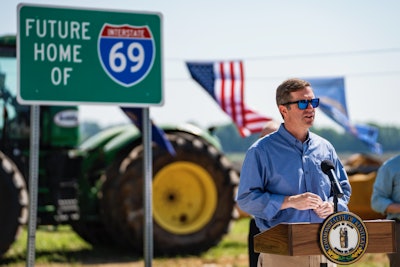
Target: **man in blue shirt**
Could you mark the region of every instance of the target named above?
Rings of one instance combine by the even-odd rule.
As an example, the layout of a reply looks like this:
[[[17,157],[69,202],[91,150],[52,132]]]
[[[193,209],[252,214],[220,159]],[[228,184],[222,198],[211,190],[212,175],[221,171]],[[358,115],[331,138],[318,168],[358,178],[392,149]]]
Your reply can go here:
[[[248,150],[243,163],[237,198],[237,203],[242,210],[254,216],[256,224],[260,231],[265,231],[278,224],[283,223],[305,222],[320,223],[328,216],[334,212],[333,197],[329,178],[321,169],[321,162],[328,159],[334,163],[336,175],[343,189],[344,196],[338,200],[338,211],[348,211],[347,205],[351,194],[351,190],[347,175],[339,159],[333,146],[325,139],[309,131],[309,129],[313,124],[315,116],[315,109],[319,104],[319,99],[315,97],[311,85],[306,81],[299,79],[288,79],[278,86],[276,93],[276,102],[280,113],[284,121],[280,126],[278,130],[256,141]],[[258,264],[262,266],[306,266],[317,261],[311,257],[291,257],[261,253]]]
[[[389,254],[388,255],[391,267],[396,267],[400,266],[400,217],[400,154],[389,159],[385,162],[382,165],[378,170],[374,184],[371,199],[371,205],[372,209],[379,213],[386,214],[386,219],[396,220],[395,234],[396,232],[396,244],[398,252]]]

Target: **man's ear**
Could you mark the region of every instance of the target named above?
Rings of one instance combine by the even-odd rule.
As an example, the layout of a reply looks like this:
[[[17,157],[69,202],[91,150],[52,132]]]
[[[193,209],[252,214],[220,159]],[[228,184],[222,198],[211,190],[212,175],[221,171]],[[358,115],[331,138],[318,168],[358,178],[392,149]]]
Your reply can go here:
[[[288,111],[288,108],[287,107],[283,105],[279,105],[278,108],[279,108],[279,112],[280,112],[283,118],[285,118],[286,115]]]

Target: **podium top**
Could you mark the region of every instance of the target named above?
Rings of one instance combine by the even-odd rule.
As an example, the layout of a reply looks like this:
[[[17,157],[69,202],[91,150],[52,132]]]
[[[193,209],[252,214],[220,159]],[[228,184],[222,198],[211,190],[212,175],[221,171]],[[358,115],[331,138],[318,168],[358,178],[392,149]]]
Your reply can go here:
[[[254,236],[254,248],[255,252],[269,253],[274,254],[294,256],[309,255],[322,255],[323,253],[320,247],[319,234],[322,224],[316,223],[282,223],[268,230]],[[392,220],[368,220],[363,222],[368,230],[368,236],[369,240],[366,253],[390,253],[396,251],[394,236],[395,236],[395,222]]]

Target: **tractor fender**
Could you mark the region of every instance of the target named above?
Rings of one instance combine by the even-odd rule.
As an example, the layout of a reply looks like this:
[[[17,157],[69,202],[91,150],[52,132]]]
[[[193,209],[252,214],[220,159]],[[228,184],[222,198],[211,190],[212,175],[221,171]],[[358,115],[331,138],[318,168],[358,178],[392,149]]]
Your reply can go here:
[[[120,151],[123,151],[125,147],[130,146],[134,143],[141,142],[141,134],[139,130],[133,125],[127,125],[118,135],[114,135],[104,146],[105,160],[107,164],[112,162],[118,155]],[[185,124],[170,125],[162,125],[158,126],[166,133],[175,132],[182,132],[191,134],[199,137],[205,140],[215,147],[217,150],[221,151],[221,147],[220,143],[216,137],[212,135],[207,131],[200,128],[192,124],[184,123]]]
[[[118,126],[106,129],[102,131],[101,131],[87,139],[80,144],[78,149],[83,152],[90,152],[104,146],[111,140],[122,133],[126,132],[127,127],[128,128],[132,128],[132,125],[127,124],[129,125]]]
[[[211,144],[220,151],[222,151],[222,147],[220,142],[217,136],[211,134],[210,132],[199,127],[189,123],[182,123],[184,124],[172,125],[162,125],[161,128],[166,132],[176,132],[176,131],[180,132],[184,132],[201,137]]]

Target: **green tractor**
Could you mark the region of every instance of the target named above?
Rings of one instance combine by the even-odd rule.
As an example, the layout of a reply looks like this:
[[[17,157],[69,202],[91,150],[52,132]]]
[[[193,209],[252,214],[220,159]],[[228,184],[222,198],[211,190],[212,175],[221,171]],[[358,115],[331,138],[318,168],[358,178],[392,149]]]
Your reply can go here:
[[[143,254],[144,211],[143,206],[143,148],[141,132],[132,124],[107,128],[80,143],[80,134],[78,116],[79,108],[68,106],[40,106],[40,129],[37,225],[57,225],[68,224],[85,240],[94,246],[119,246]],[[176,151],[174,156],[153,142],[152,149],[153,181],[152,185],[154,253],[168,255],[200,253],[217,244],[228,230],[234,215],[234,192],[239,176],[230,162],[222,152],[217,139],[208,132],[192,125],[182,125],[161,127]],[[0,123],[1,127],[0,152],[0,257],[5,254],[17,237],[20,230],[28,222],[29,190],[30,106],[19,105],[16,100],[17,69],[15,36],[5,36],[0,38],[0,91],[2,103]]]

